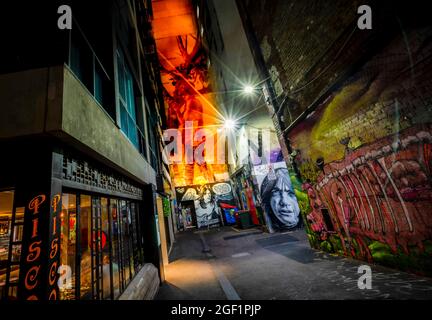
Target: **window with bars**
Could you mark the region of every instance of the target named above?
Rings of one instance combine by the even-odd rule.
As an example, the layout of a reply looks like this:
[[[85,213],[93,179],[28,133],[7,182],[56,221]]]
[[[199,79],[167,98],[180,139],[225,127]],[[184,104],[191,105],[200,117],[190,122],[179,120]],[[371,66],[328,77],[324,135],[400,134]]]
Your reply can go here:
[[[24,208],[14,208],[14,190],[9,190],[0,192],[0,299],[7,299],[12,300],[17,298],[17,294],[20,266],[24,218]]]
[[[60,264],[69,266],[71,279],[69,285],[61,285],[60,290],[60,300],[86,299],[117,299],[140,269],[144,262],[142,230],[138,222],[140,218],[137,203],[133,201],[71,193],[63,193],[62,198]]]

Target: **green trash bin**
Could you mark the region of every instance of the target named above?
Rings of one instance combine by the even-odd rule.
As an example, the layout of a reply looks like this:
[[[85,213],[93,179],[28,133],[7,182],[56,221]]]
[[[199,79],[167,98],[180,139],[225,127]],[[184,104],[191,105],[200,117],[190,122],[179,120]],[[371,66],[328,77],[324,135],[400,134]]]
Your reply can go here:
[[[237,216],[238,218],[238,222],[237,220],[238,226],[239,228],[244,229],[245,229],[253,227],[252,218],[251,220],[250,212],[246,210],[241,210],[243,211],[239,211]]]

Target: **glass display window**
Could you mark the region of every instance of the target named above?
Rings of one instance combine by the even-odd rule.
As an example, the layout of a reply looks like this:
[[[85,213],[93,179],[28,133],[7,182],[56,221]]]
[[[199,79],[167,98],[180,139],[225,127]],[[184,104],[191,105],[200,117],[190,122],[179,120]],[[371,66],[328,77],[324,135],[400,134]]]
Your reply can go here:
[[[122,276],[120,271],[121,269],[120,243],[120,228],[118,210],[118,200],[114,199],[110,199],[110,203],[111,241],[111,257],[112,279],[113,293],[114,299],[118,298],[122,289]]]
[[[69,272],[70,281],[61,283],[60,296],[61,300],[80,299],[117,299],[143,264],[142,241],[143,237],[140,231],[138,203],[131,201],[80,194],[64,193],[62,197],[60,257],[63,275]]]
[[[60,265],[62,266],[60,270],[60,275],[64,280],[59,287],[60,291],[60,299],[65,300],[72,300],[76,298],[76,220],[77,212],[76,195],[65,193],[62,197],[62,210],[60,214]]]
[[[129,229],[129,220],[130,214],[127,201],[121,200],[120,203],[120,212],[121,234],[121,246],[122,254],[123,284],[125,288],[128,284],[131,277],[131,247]]]
[[[13,190],[0,191],[0,292],[1,294],[0,298],[5,299],[12,299],[16,298],[16,295],[9,295],[14,292],[8,289],[10,286],[18,282],[19,272],[19,264],[21,256],[21,240],[18,233],[14,231],[17,225],[15,220],[16,214],[14,214],[14,196],[15,194]]]
[[[91,248],[91,220],[92,216],[91,197],[87,195],[80,195],[80,221],[79,232],[80,240],[79,244],[80,254],[80,298],[84,300],[88,299],[92,299],[91,292],[92,294],[92,271]]]
[[[101,246],[102,254],[102,287],[103,299],[112,299],[112,289],[111,291],[112,283],[111,279],[112,277],[111,257],[110,250],[110,241],[111,243],[110,234],[109,207],[107,198],[101,198],[101,222],[102,242]]]

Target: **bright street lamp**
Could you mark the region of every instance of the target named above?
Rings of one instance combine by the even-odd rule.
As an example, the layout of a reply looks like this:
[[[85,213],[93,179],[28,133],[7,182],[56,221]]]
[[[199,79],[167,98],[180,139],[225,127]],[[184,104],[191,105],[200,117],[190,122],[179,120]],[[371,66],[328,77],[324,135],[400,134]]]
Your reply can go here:
[[[236,121],[231,119],[226,119],[224,124],[224,128],[229,130],[234,129],[236,125]]]
[[[246,85],[243,89],[243,92],[248,95],[252,94],[254,91],[254,87],[250,85]]]

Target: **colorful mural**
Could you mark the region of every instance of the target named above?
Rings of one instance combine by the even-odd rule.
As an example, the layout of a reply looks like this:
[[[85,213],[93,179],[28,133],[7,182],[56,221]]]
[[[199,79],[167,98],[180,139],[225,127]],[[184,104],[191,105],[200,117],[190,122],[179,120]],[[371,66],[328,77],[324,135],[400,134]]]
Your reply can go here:
[[[199,149],[206,141],[210,139],[216,143],[216,130],[215,125],[221,121],[211,93],[211,88],[208,71],[208,56],[202,45],[202,40],[196,26],[196,19],[191,1],[187,0],[161,0],[154,3],[154,30],[160,65],[161,76],[164,89],[164,94],[166,109],[166,115],[169,129],[178,129],[181,135],[184,152],[181,163],[173,163],[170,167],[175,186],[183,186],[216,182],[218,176],[223,175],[227,170],[226,164],[213,164],[207,158],[205,152]],[[197,129],[207,129],[206,135],[201,137],[195,137]],[[196,161],[197,152],[204,155],[204,161]],[[212,161],[212,156],[208,155]]]
[[[221,208],[231,208],[235,207],[235,202],[230,183],[225,182],[221,183],[217,183],[175,188],[177,201],[181,205],[185,202],[193,201],[195,211],[197,226],[199,228],[203,227],[218,226],[228,221],[223,221],[223,219]]]
[[[264,129],[258,130],[253,128],[249,130],[249,143],[246,143],[246,147],[250,144],[250,161],[254,166],[267,164],[268,163],[272,163],[283,162],[284,160],[278,137],[275,131],[270,129]],[[241,144],[244,141],[240,141]],[[260,138],[258,137],[260,134]]]
[[[405,46],[401,40],[395,40],[380,53],[371,59],[353,76],[329,96],[321,106],[290,133],[289,138],[295,151],[294,161],[300,173],[303,191],[308,194],[309,204],[306,220],[308,236],[313,247],[320,249],[427,275],[432,275],[432,188],[431,184],[432,154],[432,115],[431,111],[432,93],[432,62],[423,61],[421,67],[409,69]],[[413,40],[410,48],[413,59],[432,53],[432,44],[425,41],[429,33],[410,35]]]
[[[257,182],[260,194],[261,203],[264,213],[266,224],[270,232],[291,230],[302,226],[303,220],[302,215],[308,211],[305,211],[304,202],[299,201],[303,199],[302,194],[301,185],[289,171],[285,162],[272,163],[268,165],[254,166],[254,175]]]

